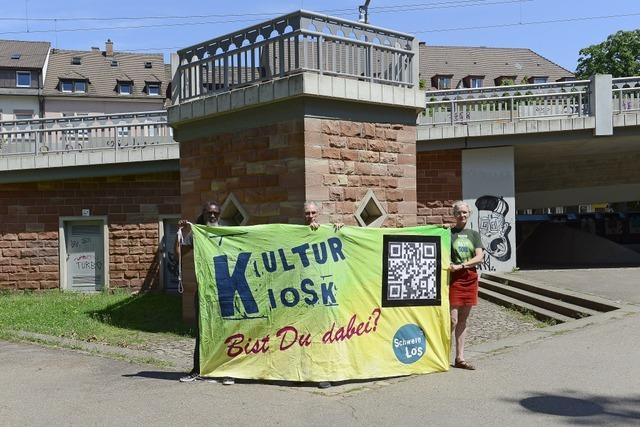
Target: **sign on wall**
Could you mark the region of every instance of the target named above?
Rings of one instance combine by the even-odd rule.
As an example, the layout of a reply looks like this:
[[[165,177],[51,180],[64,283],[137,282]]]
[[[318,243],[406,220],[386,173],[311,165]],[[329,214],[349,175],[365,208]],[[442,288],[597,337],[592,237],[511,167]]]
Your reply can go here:
[[[323,226],[314,232],[304,225],[260,225],[248,227],[218,227],[194,226],[195,264],[200,296],[200,371],[204,376],[303,381],[334,381],[443,371],[449,368],[449,315],[447,271],[449,265],[450,231],[436,226],[398,229],[380,229],[345,227],[337,231],[331,226]]]
[[[468,204],[472,211],[468,227],[479,232],[485,251],[483,263],[479,266],[480,270],[504,272],[511,271],[516,267],[515,240],[515,192],[513,147],[499,147],[483,149],[463,150],[462,157],[462,182],[463,198]]]

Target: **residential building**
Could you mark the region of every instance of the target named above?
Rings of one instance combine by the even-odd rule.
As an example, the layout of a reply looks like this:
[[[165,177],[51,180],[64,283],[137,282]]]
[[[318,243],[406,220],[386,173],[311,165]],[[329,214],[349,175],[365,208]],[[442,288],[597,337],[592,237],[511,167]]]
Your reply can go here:
[[[574,74],[530,49],[524,48],[506,48],[455,46],[431,46],[421,42],[419,46],[420,56],[420,79],[424,89],[439,89],[474,88],[489,86],[500,86],[506,84],[530,84],[574,80]]]
[[[44,87],[46,117],[51,118],[79,115],[108,114],[164,110],[167,86],[170,79],[162,54],[145,54],[114,51],[114,43],[107,39],[104,52],[95,46],[89,51],[52,49]]]
[[[0,121],[38,118],[43,116],[43,102],[42,93],[44,77],[46,73],[47,61],[50,46],[50,42],[39,42],[8,40],[0,40]]]

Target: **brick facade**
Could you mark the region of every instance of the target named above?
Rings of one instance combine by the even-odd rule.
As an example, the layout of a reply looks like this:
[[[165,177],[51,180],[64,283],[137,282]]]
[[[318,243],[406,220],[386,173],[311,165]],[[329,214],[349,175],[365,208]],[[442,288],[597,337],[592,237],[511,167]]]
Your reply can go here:
[[[63,216],[80,216],[83,209],[90,209],[92,216],[107,216],[109,232],[110,287],[125,288],[134,290],[155,288],[159,282],[158,249],[158,223],[160,215],[179,215],[179,173],[120,176],[0,185],[0,285],[0,289],[30,289],[39,290],[59,287],[59,218]]]
[[[453,202],[462,198],[462,150],[446,150],[426,152],[418,152],[416,161],[417,174],[418,224],[433,224],[454,223],[452,208]]]
[[[223,203],[230,193],[234,194],[249,216],[248,225],[270,223],[302,223],[302,205],[305,199],[304,188],[304,137],[302,120],[293,120],[231,133],[223,133],[204,138],[180,142],[180,155],[182,212],[184,218],[197,218],[204,201],[213,200]]]
[[[382,226],[389,227],[411,226],[416,224],[416,165],[415,126],[396,124],[369,123],[305,118],[306,191],[308,200],[321,201],[323,214],[321,218],[324,222],[342,222],[348,225],[357,225],[354,214],[369,189],[373,190],[378,200],[389,215]]]

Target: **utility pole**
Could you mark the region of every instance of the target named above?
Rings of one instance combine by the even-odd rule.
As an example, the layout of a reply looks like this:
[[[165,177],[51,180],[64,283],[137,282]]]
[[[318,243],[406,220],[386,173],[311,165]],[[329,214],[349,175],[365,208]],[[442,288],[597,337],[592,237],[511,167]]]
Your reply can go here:
[[[368,24],[368,7],[371,0],[366,0],[365,4],[364,5],[360,5],[358,9],[359,11],[359,21],[363,23]]]

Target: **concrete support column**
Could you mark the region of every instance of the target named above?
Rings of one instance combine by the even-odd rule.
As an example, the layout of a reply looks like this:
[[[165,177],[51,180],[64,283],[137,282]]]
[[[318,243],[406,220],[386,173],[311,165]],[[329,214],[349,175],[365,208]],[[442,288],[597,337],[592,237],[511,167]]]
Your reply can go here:
[[[503,272],[511,271],[516,265],[515,216],[514,151],[513,147],[500,147],[496,148],[462,150],[462,188],[463,198],[469,205],[472,211],[469,227],[480,232],[485,250],[485,259],[480,270]]]
[[[591,115],[595,116],[595,123],[594,136],[608,136],[613,135],[613,115],[612,82],[612,75],[604,75],[598,74],[590,78],[590,90],[589,99]]]

